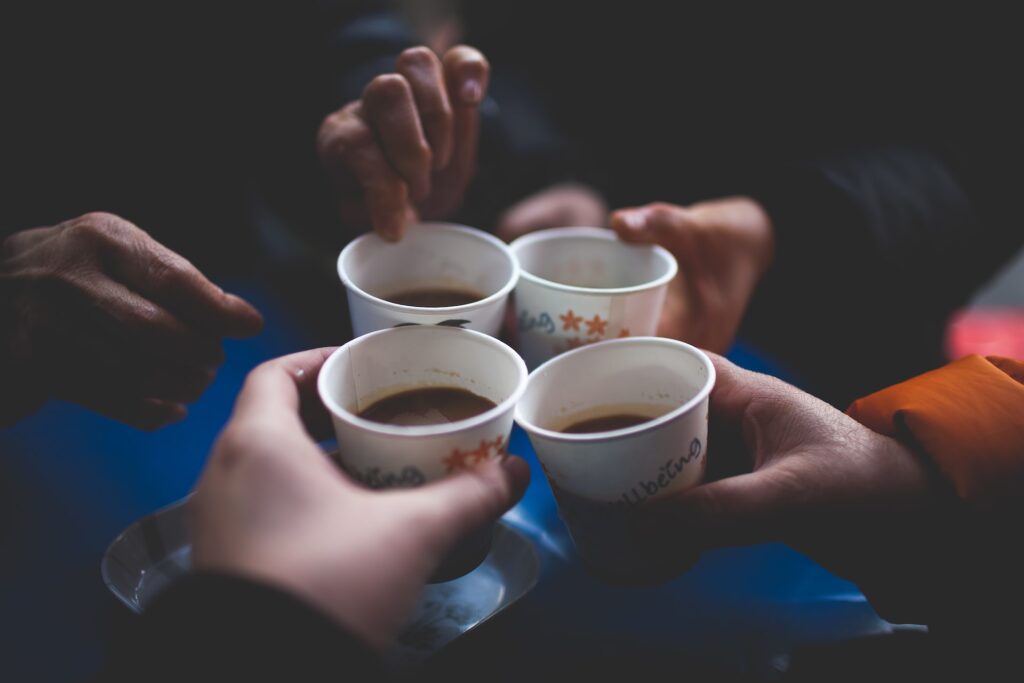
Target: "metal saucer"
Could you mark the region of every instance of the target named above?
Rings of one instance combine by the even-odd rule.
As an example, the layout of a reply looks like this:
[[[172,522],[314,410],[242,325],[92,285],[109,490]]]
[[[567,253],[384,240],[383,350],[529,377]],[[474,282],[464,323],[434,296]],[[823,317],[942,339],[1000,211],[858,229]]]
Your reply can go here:
[[[471,572],[455,580],[427,586],[412,618],[387,658],[393,667],[402,668],[423,660],[463,634],[503,611],[529,592],[536,584],[540,571],[540,562],[533,544],[520,532],[502,520],[496,525],[491,550],[481,565]],[[191,550],[186,521],[186,498],[138,520],[122,532],[109,546],[101,561],[101,573],[105,584],[120,601],[135,613],[142,613],[155,596],[190,571]]]

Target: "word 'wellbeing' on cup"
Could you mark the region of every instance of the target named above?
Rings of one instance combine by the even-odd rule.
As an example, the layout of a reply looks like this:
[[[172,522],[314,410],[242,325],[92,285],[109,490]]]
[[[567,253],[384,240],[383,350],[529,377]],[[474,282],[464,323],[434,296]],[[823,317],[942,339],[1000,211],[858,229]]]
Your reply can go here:
[[[659,467],[657,474],[651,480],[641,480],[627,492],[623,493],[619,500],[614,501],[614,504],[621,504],[636,505],[653,497],[660,491],[668,486],[689,464],[700,460],[703,451],[701,442],[699,438],[694,438],[691,443],[688,452],[681,456],[671,459]]]

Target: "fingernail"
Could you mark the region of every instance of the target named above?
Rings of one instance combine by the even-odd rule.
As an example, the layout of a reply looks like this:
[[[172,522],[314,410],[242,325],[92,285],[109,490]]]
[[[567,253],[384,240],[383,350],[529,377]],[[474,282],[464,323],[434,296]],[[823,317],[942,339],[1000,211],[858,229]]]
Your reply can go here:
[[[470,105],[474,105],[479,104],[482,99],[482,88],[480,83],[474,79],[470,79],[463,84],[461,90],[460,95],[464,103]]]

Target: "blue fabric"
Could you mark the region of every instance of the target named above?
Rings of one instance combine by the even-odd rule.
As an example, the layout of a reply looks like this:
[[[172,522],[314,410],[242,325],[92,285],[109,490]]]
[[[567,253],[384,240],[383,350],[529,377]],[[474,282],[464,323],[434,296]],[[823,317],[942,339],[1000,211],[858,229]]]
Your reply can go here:
[[[0,680],[80,680],[98,667],[104,653],[111,613],[120,608],[109,596],[99,574],[99,561],[107,545],[132,521],[184,496],[196,481],[213,440],[224,423],[247,371],[263,360],[306,348],[308,342],[283,303],[256,286],[233,287],[266,314],[265,333],[252,340],[227,342],[227,360],[215,382],[183,422],[154,433],[142,433],[68,404],[53,404],[0,436]],[[532,538],[542,552],[543,574],[537,588],[499,626],[507,637],[520,638],[541,661],[545,651],[595,641],[641,641],[735,659],[748,668],[767,661],[798,639],[846,636],[875,631],[882,625],[856,589],[784,546],[761,546],[709,552],[692,571],[666,586],[642,589],[613,589],[588,578],[580,568],[550,492],[524,432],[516,428],[509,449],[529,459],[534,479],[522,502],[507,517]],[[775,369],[749,349],[738,347],[729,355],[742,365],[770,373]]]

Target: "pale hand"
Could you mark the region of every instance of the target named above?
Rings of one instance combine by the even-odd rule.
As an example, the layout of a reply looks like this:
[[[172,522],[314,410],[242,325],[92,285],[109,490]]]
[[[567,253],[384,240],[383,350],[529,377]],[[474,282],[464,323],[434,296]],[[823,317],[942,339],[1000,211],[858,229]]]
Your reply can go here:
[[[394,638],[413,609],[425,583],[448,552],[462,537],[494,521],[520,498],[529,480],[529,468],[523,460],[510,455],[413,490],[370,491],[347,478],[317,446],[312,435],[323,439],[331,430],[329,419],[316,394],[316,377],[331,349],[320,349],[284,357],[261,365],[250,374],[237,401],[233,415],[215,445],[191,503],[194,568],[236,574],[285,589],[330,616],[373,647],[383,650]]]

